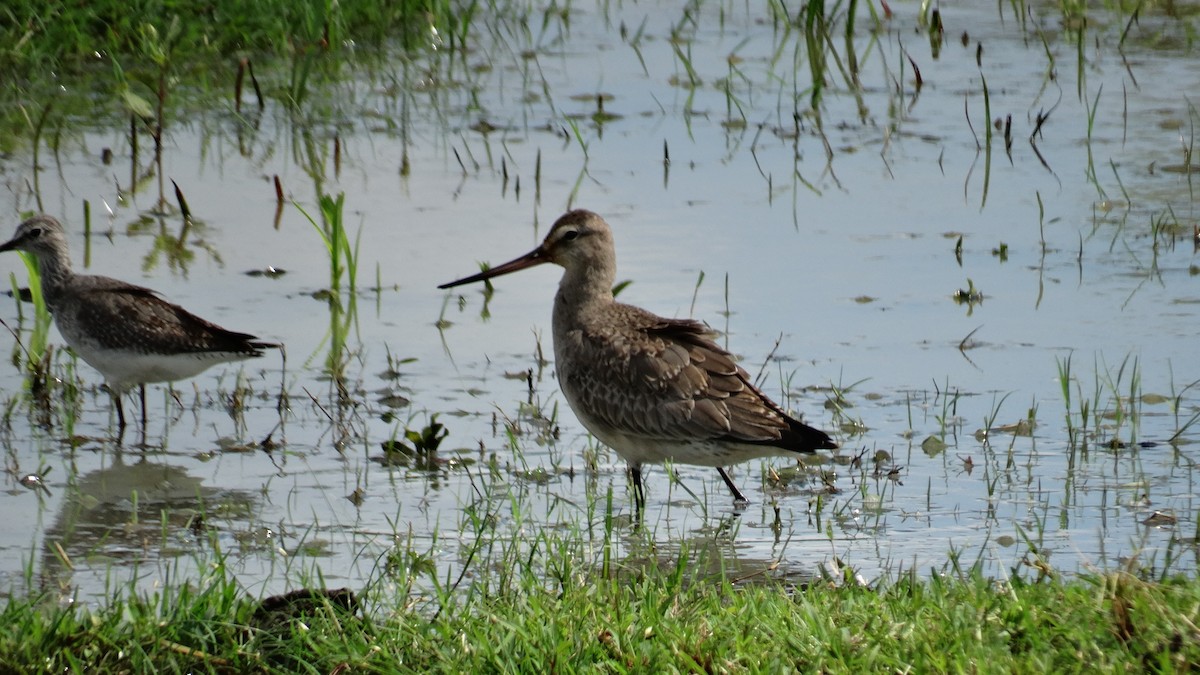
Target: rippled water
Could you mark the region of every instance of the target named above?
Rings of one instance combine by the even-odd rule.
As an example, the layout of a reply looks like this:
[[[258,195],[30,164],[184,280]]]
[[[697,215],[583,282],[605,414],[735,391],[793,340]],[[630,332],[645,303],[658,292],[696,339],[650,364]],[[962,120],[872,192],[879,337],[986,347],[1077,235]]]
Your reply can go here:
[[[913,568],[927,574],[977,563],[994,576],[1137,566],[1148,574],[1194,570],[1197,521],[1193,464],[1200,365],[1190,350],[1197,318],[1196,201],[1188,167],[1197,115],[1186,95],[1196,81],[1186,22],[1145,11],[1117,48],[1126,20],[1097,11],[1082,38],[1055,13],[1014,17],[1009,9],[944,7],[945,38],[936,57],[911,5],[877,27],[861,9],[853,39],[857,86],[839,22],[819,119],[809,110],[811,77],[802,35],[760,6],[574,6],[569,20],[478,18],[469,52],[434,49],[347,72],[293,115],[276,102],[246,118],[223,105],[179,114],[168,123],[164,173],[181,187],[199,224],[187,233],[185,261],[154,248],[180,232],[178,215],[155,216],[156,184],[131,191],[128,126],[75,121],[55,154],[43,149],[35,194],[30,152],[0,158],[10,224],[37,205],[67,221],[77,263],[89,248],[89,270],[146,284],[208,319],[287,344],[286,372],[277,357],[217,369],[175,387],[178,401],[152,386],[146,448],[111,443],[114,418],[96,372],[79,363],[83,394],[71,450],[61,410],[46,424],[20,400],[3,435],[9,470],[0,535],[4,581],[90,596],[134,577],[142,587],[195,574],[216,550],[251,591],[278,589],[320,572],[331,587],[379,578],[392,555],[430,561],[442,580],[470,571],[482,540],[611,527],[620,555],[671,558],[682,544],[739,573],[806,576],[840,561],[868,578]],[[754,503],[737,513],[714,470],[694,467],[649,468],[646,528],[634,530],[623,461],[590,440],[556,390],[548,315],[559,271],[547,266],[498,280],[486,308],[481,287],[439,292],[435,286],[528,251],[569,206],[599,211],[615,228],[624,300],[664,315],[700,317],[719,329],[770,394],[843,443],[837,457],[796,472],[785,459],[739,465],[733,475]],[[318,192],[345,193],[346,226],[359,241],[358,293],[338,311],[318,293],[330,285],[326,249],[300,208],[315,216]],[[435,463],[382,463],[384,442],[427,427],[435,416],[448,432]],[[11,396],[24,390],[21,369],[0,372]],[[42,471],[48,491],[25,489],[17,478]],[[276,225],[275,176],[291,199]],[[974,286],[983,299],[959,303],[951,296]],[[83,232],[83,201],[94,213],[90,240]],[[326,368],[331,357],[344,363],[341,383]],[[241,391],[245,411],[229,414],[233,391]],[[277,277],[246,275],[270,266],[287,272]],[[16,327],[18,310],[10,304],[1,317]],[[2,264],[24,280],[15,255]]]

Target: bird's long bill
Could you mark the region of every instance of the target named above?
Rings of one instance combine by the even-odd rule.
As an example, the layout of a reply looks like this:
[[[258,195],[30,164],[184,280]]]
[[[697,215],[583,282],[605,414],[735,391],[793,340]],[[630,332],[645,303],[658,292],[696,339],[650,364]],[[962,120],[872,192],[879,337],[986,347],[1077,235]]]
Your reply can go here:
[[[439,289],[446,289],[492,278],[514,272],[548,262],[540,247],[520,257],[477,274],[444,284],[438,286]]]

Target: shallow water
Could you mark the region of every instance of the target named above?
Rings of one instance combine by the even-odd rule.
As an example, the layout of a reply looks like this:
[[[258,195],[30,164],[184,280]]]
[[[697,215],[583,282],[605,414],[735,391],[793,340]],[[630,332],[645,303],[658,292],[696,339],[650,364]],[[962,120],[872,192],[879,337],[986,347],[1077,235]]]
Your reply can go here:
[[[68,450],[63,414],[45,429],[22,401],[4,432],[8,467],[0,580],[87,598],[133,578],[142,588],[201,573],[215,550],[253,593],[279,590],[319,573],[331,587],[388,578],[381,561],[428,559],[444,581],[470,570],[483,540],[537,541],[549,531],[602,528],[610,494],[614,513],[616,549],[631,559],[708,551],[740,575],[808,576],[842,563],[869,579],[911,568],[933,574],[976,563],[992,576],[1136,567],[1147,574],[1194,571],[1197,512],[1192,459],[1200,366],[1189,350],[1196,318],[1195,199],[1184,156],[1197,116],[1185,96],[1195,76],[1182,20],[1144,14],[1117,51],[1124,19],[1092,14],[1081,71],[1075,41],[1055,13],[1018,21],[994,8],[943,8],[946,38],[937,59],[911,5],[873,31],[861,15],[854,39],[861,89],[831,66],[818,121],[808,110],[810,77],[802,40],[758,8],[736,5],[575,7],[569,24],[480,19],[468,54],[434,51],[351,71],[301,117],[270,103],[261,117],[244,119],[223,107],[170,119],[164,172],[180,186],[201,226],[189,232],[186,267],[154,255],[155,233],[179,231],[178,216],[154,216],[155,186],[129,192],[127,126],[83,122],[39,173],[41,207],[69,223],[76,262],[89,244],[91,270],[143,283],[206,318],[288,344],[286,372],[275,355],[177,384],[178,402],[152,386],[146,448],[111,443],[113,415],[96,373],[79,363],[84,394],[73,431],[85,440]],[[698,467],[649,468],[646,528],[635,532],[623,461],[589,439],[556,390],[548,315],[559,271],[546,267],[499,279],[485,314],[481,287],[436,291],[435,286],[528,251],[562,211],[575,206],[600,212],[615,228],[624,300],[667,316],[700,317],[722,331],[767,392],[843,443],[838,455],[777,483],[769,475],[792,465],[784,459],[741,465],[732,473],[754,503],[737,513],[715,471]],[[325,247],[298,207],[287,204],[276,228],[273,175],[297,204],[315,215],[317,190],[346,193],[346,225],[361,240],[354,313],[337,315],[315,293],[330,286]],[[381,465],[382,443],[427,425],[435,414],[448,431],[435,468]],[[36,208],[29,153],[0,160],[10,213]],[[331,325],[346,326],[344,395],[326,372]],[[1011,158],[1000,129],[987,145],[983,78],[993,120],[1012,116]],[[16,479],[40,469],[49,491],[27,490]],[[972,282],[983,301],[958,304],[951,296]],[[20,369],[0,373],[13,395],[25,387]],[[92,205],[94,233],[85,242],[81,203]],[[240,387],[246,409],[231,416],[227,400]],[[244,274],[271,266],[287,271],[276,279]],[[1059,375],[1069,362],[1069,410]],[[1028,137],[1047,110],[1035,150]],[[596,119],[598,93],[612,118]],[[16,256],[2,264],[24,279]],[[282,385],[289,408],[275,412]],[[919,91],[907,56],[921,69]]]

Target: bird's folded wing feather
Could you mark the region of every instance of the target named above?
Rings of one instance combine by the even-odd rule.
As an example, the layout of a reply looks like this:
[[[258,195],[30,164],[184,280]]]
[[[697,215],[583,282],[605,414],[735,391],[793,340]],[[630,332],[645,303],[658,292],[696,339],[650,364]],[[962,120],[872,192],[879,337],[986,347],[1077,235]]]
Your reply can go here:
[[[164,300],[151,289],[114,280],[108,282],[76,293],[69,305],[59,310],[72,312],[79,323],[92,327],[88,334],[102,346],[117,349],[133,348],[139,351],[169,353],[222,351],[253,352],[245,343],[254,336],[227,330],[192,314],[181,307]]]
[[[572,388],[591,417],[609,426],[650,438],[669,440],[738,440],[753,443],[768,443],[778,440],[789,424],[782,411],[751,385],[747,373],[713,341],[714,331],[699,321],[662,318],[639,311],[614,325],[586,328],[578,333],[579,347],[588,367],[571,369]]]

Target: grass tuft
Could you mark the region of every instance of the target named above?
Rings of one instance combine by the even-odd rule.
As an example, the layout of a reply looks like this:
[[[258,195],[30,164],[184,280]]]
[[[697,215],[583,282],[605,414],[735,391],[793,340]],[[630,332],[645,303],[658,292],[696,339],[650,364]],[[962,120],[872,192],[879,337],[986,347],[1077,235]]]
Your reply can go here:
[[[11,601],[0,613],[0,670],[268,672],[437,671],[631,670],[864,672],[868,671],[969,672],[985,662],[992,671],[1056,672],[1076,669],[1083,662],[1094,672],[1133,670],[1179,671],[1200,663],[1200,646],[1191,617],[1200,601],[1200,584],[1194,580],[1145,581],[1126,573],[1097,574],[1069,581],[991,581],[970,570],[925,581],[910,573],[869,587],[832,577],[801,586],[772,582],[750,584],[697,571],[684,552],[672,562],[581,565],[579,541],[540,532],[528,549],[512,541],[499,543],[509,568],[481,565],[459,581],[472,587],[441,599],[450,603],[431,615],[405,598],[381,591],[364,598],[345,590],[308,589],[260,600],[246,597],[234,579],[219,572],[198,588],[185,585],[92,609],[73,604],[46,609],[35,600]]]

